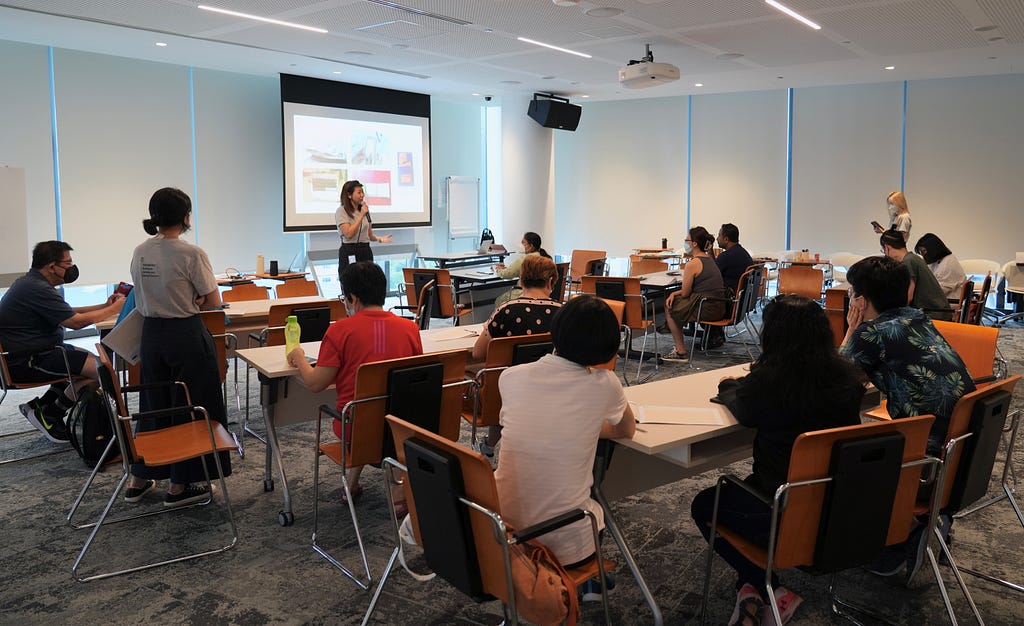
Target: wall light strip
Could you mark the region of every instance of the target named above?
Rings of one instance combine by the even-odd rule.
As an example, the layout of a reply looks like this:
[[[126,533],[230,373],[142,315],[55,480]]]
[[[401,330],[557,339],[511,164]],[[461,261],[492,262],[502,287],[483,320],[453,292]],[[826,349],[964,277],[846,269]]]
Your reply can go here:
[[[325,29],[264,17],[243,13],[221,8],[204,5],[198,5],[199,9],[218,13],[277,25],[290,27],[319,33],[324,34],[329,33]]]
[[[556,46],[551,44],[541,42],[522,37],[517,37],[518,40],[524,42],[562,52],[586,58],[592,58],[592,55],[587,54]]]
[[[806,25],[816,30],[820,30],[821,26],[796,12],[792,9],[774,0],[765,0],[766,3],[779,11],[784,13]]]

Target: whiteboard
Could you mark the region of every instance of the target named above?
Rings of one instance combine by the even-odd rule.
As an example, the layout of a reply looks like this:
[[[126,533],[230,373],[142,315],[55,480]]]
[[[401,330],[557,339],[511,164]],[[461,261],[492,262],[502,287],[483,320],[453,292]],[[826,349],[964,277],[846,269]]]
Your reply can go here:
[[[0,233],[0,274],[23,273],[30,264],[27,228],[27,213],[26,180],[24,168],[0,165],[0,213],[5,221]]]
[[[445,187],[448,204],[448,221],[450,238],[477,236],[481,231],[479,216],[479,179],[465,176],[450,176],[445,178]]]

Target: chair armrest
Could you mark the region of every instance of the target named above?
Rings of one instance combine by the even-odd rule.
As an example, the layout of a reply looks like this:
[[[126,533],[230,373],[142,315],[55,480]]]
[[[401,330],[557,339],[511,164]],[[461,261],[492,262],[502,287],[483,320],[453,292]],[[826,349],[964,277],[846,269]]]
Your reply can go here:
[[[154,418],[169,417],[186,413],[192,413],[198,410],[206,414],[205,408],[198,405],[192,405],[190,404],[177,407],[173,407],[165,409],[160,409],[138,412],[131,415],[131,419],[148,418]]]
[[[138,392],[156,389],[166,388],[180,385],[184,386],[185,383],[178,381],[162,381],[160,382],[147,383],[135,385],[125,386],[121,388],[121,392]]]
[[[723,483],[728,483],[734,485],[742,489],[752,496],[765,504],[768,508],[772,508],[773,499],[760,492],[739,478],[734,475],[728,474],[720,477],[718,481],[719,489]]]
[[[318,415],[321,416],[327,414],[328,416],[338,420],[343,420],[342,415],[336,408],[326,404],[321,404],[318,409]]]
[[[521,530],[512,534],[515,543],[523,543],[530,540],[548,533],[580,520],[584,518],[586,514],[582,509],[577,508],[566,512],[543,521]]]

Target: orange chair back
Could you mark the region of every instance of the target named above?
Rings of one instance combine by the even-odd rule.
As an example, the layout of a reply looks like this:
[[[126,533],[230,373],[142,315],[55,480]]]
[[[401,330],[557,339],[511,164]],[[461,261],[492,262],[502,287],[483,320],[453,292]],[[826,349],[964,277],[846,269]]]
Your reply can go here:
[[[603,259],[607,257],[607,252],[603,250],[573,250],[571,257],[569,269],[570,273],[570,281],[573,283],[578,283],[583,275],[586,274],[592,261]]]
[[[523,344],[542,343],[551,341],[551,333],[494,338],[488,344],[484,369],[508,367],[512,365],[515,347]],[[488,371],[483,374],[483,382],[477,393],[479,405],[476,418],[477,427],[497,425],[499,421],[499,415],[502,404],[498,386],[498,381],[502,372],[498,371]],[[468,421],[473,419],[473,413],[462,415]]]
[[[637,255],[630,255],[629,276],[637,276],[650,273],[668,271],[668,263],[655,259],[645,259]]]
[[[464,309],[456,306],[453,287],[449,270],[436,268],[414,268],[404,267],[403,275],[405,290],[408,306],[414,310],[419,310],[419,299],[415,287],[414,274],[431,274],[435,283],[435,290],[437,294],[439,310],[430,312],[432,318],[451,318],[467,313],[472,309]]]
[[[993,367],[996,355],[999,329],[995,327],[978,326],[938,320],[933,320],[934,326],[964,362],[973,379],[984,379],[993,376]]]
[[[443,364],[443,381],[445,385],[464,381],[468,352],[463,349],[362,364],[357,371],[354,400],[364,402],[354,405],[352,417],[351,441],[345,462],[351,467],[381,462],[388,379],[388,373],[394,369],[439,362]],[[442,394],[439,432],[441,437],[454,441],[458,439],[460,430],[462,399],[465,390],[462,385],[443,388]]]
[[[778,294],[794,294],[804,296],[814,300],[821,300],[824,275],[823,270],[811,266],[796,265],[780,269],[778,277]]]
[[[265,300],[269,299],[269,293],[267,288],[256,285],[252,283],[242,283],[234,286],[230,289],[221,293],[223,302],[233,302],[257,300]]]
[[[924,458],[929,431],[934,419],[931,415],[802,433],[793,445],[787,480],[792,483],[829,477],[833,445],[838,441],[868,437],[900,431],[905,437],[903,463]],[[789,492],[789,500],[781,519],[775,556],[775,567],[780,569],[813,564],[818,533],[827,483],[796,488]],[[921,467],[905,468],[900,476],[886,543],[892,545],[905,541],[910,531],[921,472]]]
[[[289,279],[276,286],[275,291],[277,298],[281,298],[307,296],[315,296],[319,295],[318,286],[316,282],[303,279]]]
[[[221,310],[211,310],[200,312],[201,319],[213,338],[217,355],[218,372],[221,383],[225,382],[227,370],[227,343],[226,318],[225,311]]]
[[[641,295],[640,280],[636,277],[583,276],[580,281],[580,294],[592,295],[596,296],[598,292],[598,284],[621,284],[624,297],[622,311],[620,315],[620,324],[635,330],[643,330],[653,322],[644,318],[643,299]],[[615,300],[601,298],[610,304]],[[617,310],[613,306],[613,311]]]
[[[285,344],[284,325],[288,316],[293,315],[293,311],[305,309],[311,309],[327,307],[330,309],[330,319],[332,323],[347,317],[347,310],[343,302],[337,299],[324,299],[326,300],[301,303],[290,303],[272,305],[268,310],[267,335],[264,345],[268,346],[281,345]]]

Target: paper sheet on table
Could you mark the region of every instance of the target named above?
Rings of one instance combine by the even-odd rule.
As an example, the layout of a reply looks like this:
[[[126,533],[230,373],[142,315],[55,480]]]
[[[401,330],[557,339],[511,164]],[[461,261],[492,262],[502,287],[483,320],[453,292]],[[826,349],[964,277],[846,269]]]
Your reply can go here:
[[[141,336],[144,318],[138,309],[134,309],[102,339],[101,343],[110,348],[113,352],[132,365],[138,364],[140,357]]]
[[[478,331],[459,328],[451,328],[432,334],[431,339],[438,341],[455,340],[479,335]]]
[[[700,425],[726,426],[730,423],[728,418],[715,408],[691,407],[680,407],[649,405],[639,405],[633,404],[634,413],[637,423],[644,424]]]

